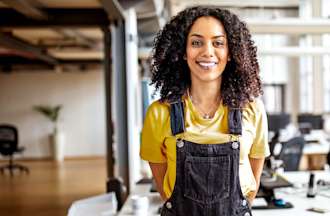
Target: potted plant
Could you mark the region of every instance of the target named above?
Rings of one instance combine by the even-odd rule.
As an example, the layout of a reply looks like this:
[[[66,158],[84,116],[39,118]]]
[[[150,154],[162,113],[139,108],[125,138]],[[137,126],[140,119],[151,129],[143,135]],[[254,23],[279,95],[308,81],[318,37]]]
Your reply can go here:
[[[53,132],[50,136],[51,146],[51,155],[52,153],[54,159],[58,161],[62,161],[64,158],[64,135],[63,133],[58,131],[57,123],[58,121],[60,112],[62,108],[62,105],[51,106],[45,105],[38,105],[33,107],[34,110],[40,113],[50,120],[52,122],[53,126]]]

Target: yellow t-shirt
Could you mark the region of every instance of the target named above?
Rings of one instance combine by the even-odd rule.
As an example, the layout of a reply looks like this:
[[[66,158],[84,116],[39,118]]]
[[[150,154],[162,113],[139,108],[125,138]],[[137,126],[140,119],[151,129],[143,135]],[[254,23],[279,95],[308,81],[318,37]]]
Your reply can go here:
[[[203,119],[201,115],[196,110],[189,97],[184,97],[185,129],[184,133],[173,136],[171,132],[170,121],[170,105],[167,103],[163,103],[156,101],[149,106],[145,119],[142,134],[142,141],[140,151],[141,158],[152,163],[167,163],[167,169],[163,184],[163,188],[165,195],[169,198],[174,188],[176,176],[176,138],[179,137],[189,141],[201,144],[211,144],[224,143],[230,141],[231,137],[228,133],[228,107],[221,104],[212,119]],[[270,155],[268,144],[268,133],[267,118],[263,103],[259,98],[253,102],[249,103],[243,108],[242,119],[242,136],[239,138],[241,147],[240,150],[240,164],[239,169],[240,183],[242,191],[245,196],[250,192],[256,190],[256,184],[249,161],[249,157],[254,158],[262,158]]]

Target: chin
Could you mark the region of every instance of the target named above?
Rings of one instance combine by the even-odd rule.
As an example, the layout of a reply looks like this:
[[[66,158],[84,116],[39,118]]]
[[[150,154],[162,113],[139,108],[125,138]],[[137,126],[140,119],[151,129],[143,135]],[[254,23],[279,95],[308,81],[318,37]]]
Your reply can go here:
[[[219,80],[221,77],[222,73],[217,72],[213,72],[205,73],[204,71],[204,74],[200,73],[198,77],[200,80],[207,81],[212,81]]]
[[[198,79],[204,82],[210,82],[219,81],[221,77],[221,75],[217,75],[219,76],[202,76],[198,77]]]

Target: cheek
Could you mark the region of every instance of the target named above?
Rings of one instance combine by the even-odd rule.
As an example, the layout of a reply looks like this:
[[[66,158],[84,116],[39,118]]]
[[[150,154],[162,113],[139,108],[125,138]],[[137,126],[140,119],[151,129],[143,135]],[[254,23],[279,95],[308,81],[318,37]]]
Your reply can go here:
[[[228,56],[229,56],[228,50],[221,50],[217,52],[217,55],[219,59],[223,61],[227,61],[228,60]]]
[[[199,53],[195,50],[193,49],[189,49],[189,47],[186,52],[187,60],[194,60],[198,54]]]
[[[187,60],[188,66],[192,66],[195,62],[196,60],[196,56],[198,56],[194,53],[187,53],[186,58],[187,56],[186,62]]]

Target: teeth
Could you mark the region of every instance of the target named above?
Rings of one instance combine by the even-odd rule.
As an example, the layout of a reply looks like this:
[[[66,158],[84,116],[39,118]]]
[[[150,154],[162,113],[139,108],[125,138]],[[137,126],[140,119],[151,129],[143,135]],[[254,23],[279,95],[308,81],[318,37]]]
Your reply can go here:
[[[215,66],[216,63],[214,62],[199,62],[198,64],[204,67],[210,67]]]

